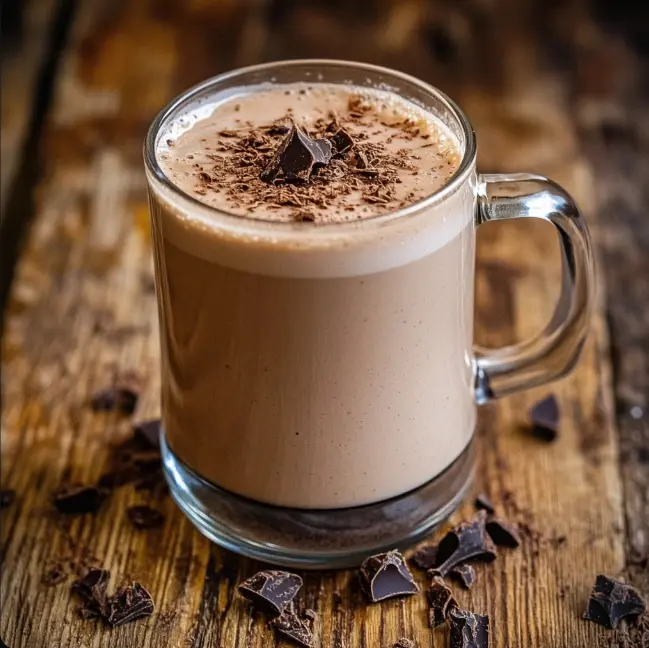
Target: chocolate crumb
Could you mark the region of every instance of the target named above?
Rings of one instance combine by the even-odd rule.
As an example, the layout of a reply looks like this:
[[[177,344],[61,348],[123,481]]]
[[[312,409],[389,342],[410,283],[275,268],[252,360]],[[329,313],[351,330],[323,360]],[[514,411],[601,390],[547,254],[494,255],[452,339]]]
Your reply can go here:
[[[159,450],[160,445],[161,421],[159,418],[142,421],[133,425],[133,431],[135,439],[145,447]]]
[[[129,520],[134,527],[141,529],[146,529],[161,526],[164,524],[165,518],[161,512],[148,506],[132,506],[127,509],[127,515]]]
[[[557,438],[560,415],[558,404],[554,395],[550,395],[535,404],[530,410],[530,417],[532,425],[532,434],[537,437],[548,442],[552,442]]]
[[[115,385],[98,391],[92,396],[91,403],[92,409],[97,412],[104,411],[117,411],[130,416],[135,410],[137,405],[139,394],[132,386],[120,384]]]
[[[53,496],[53,501],[56,508],[61,513],[74,515],[75,514],[96,513],[100,508],[108,493],[106,489],[80,484],[71,484],[62,487],[55,492]]]
[[[63,563],[58,561],[49,565],[42,574],[41,581],[45,586],[54,586],[63,582],[67,579],[67,572]]]
[[[0,491],[0,510],[9,507],[13,502],[15,498],[15,491],[12,489],[4,489]]]

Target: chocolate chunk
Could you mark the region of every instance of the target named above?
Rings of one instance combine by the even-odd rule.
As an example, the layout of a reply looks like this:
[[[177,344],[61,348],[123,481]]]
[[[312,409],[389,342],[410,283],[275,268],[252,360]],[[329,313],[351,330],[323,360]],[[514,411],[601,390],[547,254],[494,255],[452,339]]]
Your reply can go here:
[[[451,648],[489,648],[489,617],[472,613],[457,608],[450,611],[449,616],[450,626],[451,630],[450,635],[450,644]]]
[[[266,571],[260,571],[239,585],[239,592],[256,605],[275,614],[281,614],[297,594],[303,585],[303,580],[299,575],[279,570],[270,570]]]
[[[474,568],[468,564],[462,564],[454,567],[450,572],[450,576],[455,577],[459,580],[466,589],[470,589],[476,582],[476,574]]]
[[[293,181],[301,181],[305,182],[309,180],[315,168],[326,165],[330,162],[332,155],[332,146],[329,140],[323,139],[312,139],[294,124],[291,129],[277,149],[271,160],[261,174],[260,179],[266,182],[273,182],[278,180]]]
[[[149,449],[160,449],[161,419],[150,419],[138,423],[133,426],[134,439],[142,446]]]
[[[65,567],[62,562],[56,562],[48,566],[42,574],[41,581],[44,585],[50,586],[54,586],[66,580],[67,574]]]
[[[270,622],[277,632],[297,644],[306,648],[311,648],[313,644],[313,634],[311,628],[301,619],[295,613],[289,612],[284,612]]]
[[[332,146],[333,155],[339,156],[351,150],[354,145],[354,138],[343,128],[339,128],[329,140]]]
[[[53,500],[55,506],[59,512],[66,514],[75,514],[94,513],[98,511],[107,495],[107,490],[97,487],[78,484],[72,484],[63,487],[54,493]]]
[[[83,599],[84,604],[79,610],[79,614],[86,619],[105,615],[107,603],[107,588],[110,576],[110,571],[97,568],[90,568],[88,572],[81,578],[74,581],[71,587],[72,591],[78,594]]]
[[[476,509],[480,510],[484,510],[490,514],[495,514],[495,509],[493,503],[491,499],[486,493],[481,493],[476,496],[475,505]]]
[[[150,594],[140,583],[134,582],[132,585],[121,589],[109,599],[106,617],[106,619],[110,625],[115,626],[121,625],[152,614],[154,610],[154,602]]]
[[[636,617],[642,615],[646,608],[646,604],[638,591],[631,586],[601,574],[596,577],[596,582],[592,589],[584,619],[592,621],[610,629],[616,629],[621,619],[628,617]]]
[[[530,417],[532,424],[532,433],[536,436],[546,441],[551,442],[557,438],[560,414],[556,399],[552,394],[544,399],[536,403],[530,410]]]
[[[394,550],[389,552],[369,557],[362,564],[360,570],[360,579],[362,588],[372,602],[376,602],[393,597],[408,595],[418,592],[419,588],[409,570],[403,557],[400,552]]]
[[[0,491],[0,510],[5,508],[11,505],[15,498],[15,491],[11,489],[4,489]]]
[[[487,532],[493,541],[497,546],[501,546],[513,548],[520,546],[521,542],[520,536],[515,525],[510,524],[500,519],[494,518],[486,521],[486,528]]]
[[[401,637],[403,638],[398,639],[393,648],[415,648],[416,645],[414,641],[410,639]]]
[[[430,628],[434,628],[444,623],[446,620],[450,611],[457,607],[457,603],[452,594],[452,592],[441,576],[434,575],[427,593],[429,604],[428,623]]]
[[[416,565],[418,567],[423,570],[428,570],[434,568],[436,564],[437,552],[438,550],[437,545],[427,545],[416,551],[413,557],[413,561]]]
[[[113,386],[100,390],[92,396],[91,404],[93,411],[117,411],[130,416],[135,410],[138,400],[139,395],[131,386],[117,384]]]
[[[132,506],[127,509],[127,515],[132,525],[137,528],[146,529],[163,525],[165,518],[161,512],[147,506]]]
[[[435,569],[444,577],[455,567],[470,560],[490,561],[495,559],[497,554],[496,548],[486,530],[486,511],[480,511],[472,520],[459,525],[447,533],[439,543]]]

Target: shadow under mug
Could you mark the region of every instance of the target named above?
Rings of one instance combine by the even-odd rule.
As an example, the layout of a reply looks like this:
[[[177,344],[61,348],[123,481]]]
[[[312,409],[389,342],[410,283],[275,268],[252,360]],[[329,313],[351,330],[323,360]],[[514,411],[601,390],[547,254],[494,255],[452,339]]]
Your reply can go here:
[[[560,186],[543,177],[529,174],[477,175],[474,131],[463,112],[438,89],[405,74],[366,64],[324,60],[275,62],[241,69],[208,80],[173,100],[155,119],[145,141],[145,158],[151,210],[163,364],[162,388],[163,432],[161,440],[165,474],[176,502],[197,528],[211,540],[238,553],[290,567],[329,568],[356,565],[373,553],[418,542],[458,506],[471,483],[475,462],[474,436],[476,405],[562,377],[574,366],[586,336],[593,298],[593,263],[587,227],[574,201]],[[463,159],[451,180],[441,190],[399,211],[358,221],[315,226],[311,223],[276,223],[243,218],[212,209],[178,188],[165,176],[156,159],[156,146],[171,122],[214,96],[230,97],[262,87],[296,82],[339,84],[385,89],[424,108],[447,126],[459,143]],[[175,276],[170,240],[181,239],[187,222],[200,224],[214,234],[210,259],[243,277],[270,271],[269,283],[298,275],[334,286],[352,276],[359,298],[343,305],[354,328],[341,348],[333,348],[326,369],[306,384],[300,414],[290,411],[279,414],[276,401],[258,411],[268,395],[255,399],[255,413],[230,411],[248,401],[239,398],[219,399],[217,364],[223,362],[224,349],[243,348],[265,354],[263,338],[245,326],[228,328],[227,339],[214,338],[211,348],[201,350],[204,375],[182,375],[187,346],[179,342],[173,316],[182,287],[182,278]],[[534,217],[551,223],[558,232],[563,261],[561,294],[549,325],[533,339],[493,351],[472,346],[475,229],[484,222]],[[380,443],[362,425],[349,376],[359,382],[368,380],[364,363],[354,369],[353,354],[367,332],[361,328],[362,281],[371,282],[387,271],[404,279],[390,282],[405,324],[424,299],[428,305],[423,321],[438,338],[423,356],[412,337],[396,346],[391,338],[376,346],[369,361],[376,386],[369,403],[380,415]],[[274,463],[263,453],[268,434],[263,417],[285,416],[292,426],[301,415],[305,423],[300,442],[314,449],[308,477],[283,502],[238,485],[249,470],[272,487]],[[354,451],[327,450],[327,430],[308,429],[316,417],[309,410],[309,389],[330,389],[345,372],[346,390],[349,417],[339,422]],[[366,491],[362,479],[357,480],[365,503],[328,504],[326,484],[335,461],[344,490],[344,474],[369,472]],[[230,477],[211,476],[209,453],[186,453],[185,448],[204,445],[212,435],[230,435]],[[449,240],[445,272],[413,282],[412,268],[425,273],[426,260],[439,253],[439,240]],[[179,389],[192,389],[191,385],[207,385],[209,397],[191,399],[191,408],[171,407]],[[388,494],[375,487],[393,470],[402,470],[403,491]],[[197,319],[215,317],[213,309],[200,310],[212,297],[207,281],[194,304]],[[400,398],[409,398],[411,417],[404,423],[390,417]],[[264,390],[267,384],[244,374],[238,378],[240,390]],[[235,446],[238,436],[259,445],[251,460]],[[322,499],[307,505],[309,484],[317,484]],[[272,392],[295,389],[294,382],[283,384],[279,373]],[[192,425],[194,414],[214,422],[210,427]],[[274,422],[274,434],[295,434]],[[231,421],[241,421],[251,429],[234,429]],[[241,305],[224,302],[221,314]],[[315,329],[309,344],[323,344]],[[399,352],[399,370],[389,364]],[[322,254],[331,255],[323,272]],[[301,467],[285,465],[299,476]],[[312,279],[316,264],[322,275]],[[429,296],[444,295],[441,303]],[[292,313],[283,314],[289,326]]]

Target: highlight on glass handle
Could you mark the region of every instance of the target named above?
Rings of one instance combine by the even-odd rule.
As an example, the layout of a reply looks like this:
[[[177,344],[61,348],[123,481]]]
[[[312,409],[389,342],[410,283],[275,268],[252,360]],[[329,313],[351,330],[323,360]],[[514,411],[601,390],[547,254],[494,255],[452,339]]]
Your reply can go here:
[[[542,176],[518,173],[514,174],[484,174],[479,177],[478,192],[477,225],[491,221],[525,218],[536,218],[550,222],[557,230],[561,249],[562,265],[561,293],[553,315],[544,330],[532,339],[499,349],[475,348],[476,377],[475,390],[476,401],[480,404],[496,398],[552,381],[565,375],[574,367],[586,337],[594,299],[594,263],[589,233],[584,219],[574,201],[566,191],[554,182]]]

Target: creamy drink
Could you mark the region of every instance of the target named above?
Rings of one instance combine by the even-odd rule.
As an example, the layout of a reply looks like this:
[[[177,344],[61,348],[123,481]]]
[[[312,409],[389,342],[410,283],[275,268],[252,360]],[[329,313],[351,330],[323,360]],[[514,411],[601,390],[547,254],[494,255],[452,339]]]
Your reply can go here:
[[[444,472],[465,450],[475,430],[472,348],[475,186],[468,181],[423,210],[412,207],[445,186],[458,168],[462,155],[460,143],[438,118],[387,90],[320,83],[241,87],[196,103],[169,123],[157,139],[156,160],[167,178],[184,196],[159,183],[151,183],[151,203],[163,354],[163,409],[166,440],[172,452],[198,475],[230,492],[273,505],[312,509],[351,507],[385,500],[419,487]]]

